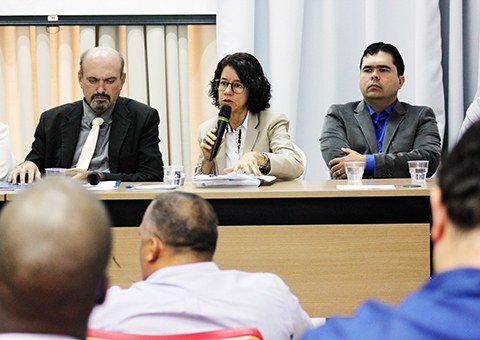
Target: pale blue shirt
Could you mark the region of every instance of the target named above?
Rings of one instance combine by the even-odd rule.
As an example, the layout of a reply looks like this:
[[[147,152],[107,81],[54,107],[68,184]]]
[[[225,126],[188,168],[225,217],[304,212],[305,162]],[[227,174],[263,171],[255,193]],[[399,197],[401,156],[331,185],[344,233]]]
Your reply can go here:
[[[78,338],[70,337],[72,336],[62,335],[51,334],[31,333],[15,333],[11,332],[13,333],[1,333],[0,336],[0,340],[43,340],[41,339],[48,340],[78,340]]]
[[[258,328],[265,340],[300,339],[304,332],[312,326],[310,318],[300,305],[298,300],[290,291],[287,285],[276,274],[266,273],[250,273],[234,270],[222,270],[213,262],[198,263],[172,266],[159,269],[143,281],[137,282],[127,289],[114,286],[109,289],[104,303],[94,308],[89,321],[89,327],[100,329],[142,334],[172,334],[201,332],[225,328],[252,327]]]

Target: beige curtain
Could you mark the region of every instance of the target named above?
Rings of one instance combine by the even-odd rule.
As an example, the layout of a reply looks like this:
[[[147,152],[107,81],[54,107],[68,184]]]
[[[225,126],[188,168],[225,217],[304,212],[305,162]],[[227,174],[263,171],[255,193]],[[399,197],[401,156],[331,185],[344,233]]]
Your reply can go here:
[[[12,146],[17,162],[21,162],[29,151],[39,116],[43,111],[58,105],[81,99],[83,96],[77,81],[78,64],[81,52],[98,45],[109,46],[118,50],[124,55],[126,62],[127,81],[121,94],[148,104],[158,110],[160,115],[160,146],[165,164],[184,164],[187,174],[191,172],[199,152],[195,137],[199,122],[210,117],[215,110],[210,104],[206,94],[208,82],[216,64],[215,25],[197,26],[71,26],[49,27],[0,27],[0,120],[9,126]]]

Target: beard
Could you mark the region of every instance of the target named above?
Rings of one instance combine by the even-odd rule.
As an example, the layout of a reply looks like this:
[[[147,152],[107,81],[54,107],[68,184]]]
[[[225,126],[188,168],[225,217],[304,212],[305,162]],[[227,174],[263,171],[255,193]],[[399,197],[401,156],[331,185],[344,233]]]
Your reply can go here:
[[[90,106],[95,113],[100,114],[101,114],[107,110],[113,103],[110,96],[108,95],[100,95],[96,94],[91,97],[91,99]]]

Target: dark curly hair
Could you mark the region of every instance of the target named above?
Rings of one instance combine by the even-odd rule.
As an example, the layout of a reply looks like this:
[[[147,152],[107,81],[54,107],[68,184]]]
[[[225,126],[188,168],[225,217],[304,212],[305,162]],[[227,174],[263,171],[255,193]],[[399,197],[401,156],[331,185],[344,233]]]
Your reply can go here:
[[[269,102],[271,98],[271,86],[268,80],[265,76],[261,65],[257,59],[251,54],[243,52],[239,52],[225,56],[217,65],[213,78],[210,83],[210,89],[208,94],[212,99],[212,104],[219,108],[220,106],[217,85],[215,81],[216,79],[220,79],[222,71],[226,66],[230,66],[235,70],[241,81],[245,85],[248,92],[248,99],[246,105],[248,109],[251,113],[256,114],[270,107]]]

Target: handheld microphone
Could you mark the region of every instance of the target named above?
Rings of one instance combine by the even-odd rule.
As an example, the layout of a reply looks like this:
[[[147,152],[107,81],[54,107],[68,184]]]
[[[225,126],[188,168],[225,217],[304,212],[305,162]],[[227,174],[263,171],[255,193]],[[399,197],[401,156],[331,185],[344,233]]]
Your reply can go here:
[[[227,105],[225,105],[221,107],[218,118],[216,130],[216,135],[217,139],[215,141],[211,151],[209,161],[213,161],[217,154],[221,144],[223,136],[225,132],[229,119],[231,115],[231,107]]]

